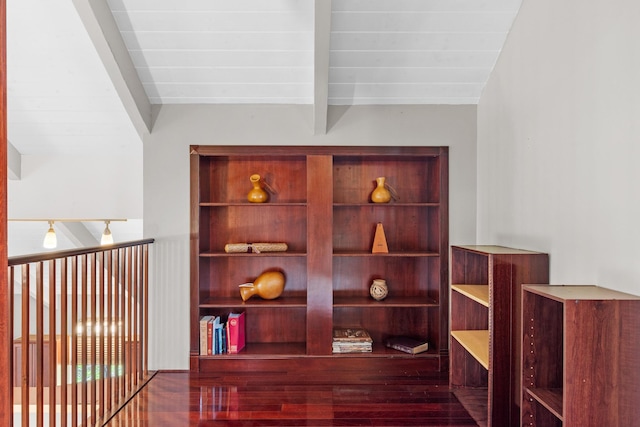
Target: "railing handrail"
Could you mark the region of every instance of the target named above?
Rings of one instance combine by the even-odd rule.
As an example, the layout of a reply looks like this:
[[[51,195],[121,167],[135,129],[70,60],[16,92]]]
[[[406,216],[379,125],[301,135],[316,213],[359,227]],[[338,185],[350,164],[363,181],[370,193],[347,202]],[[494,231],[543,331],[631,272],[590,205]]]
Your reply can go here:
[[[39,253],[35,254],[21,255],[8,258],[8,266],[14,266],[31,263],[44,261],[62,258],[101,252],[109,250],[154,243],[155,239],[150,238],[148,239],[143,239],[93,247],[79,248],[75,249],[55,251]]]

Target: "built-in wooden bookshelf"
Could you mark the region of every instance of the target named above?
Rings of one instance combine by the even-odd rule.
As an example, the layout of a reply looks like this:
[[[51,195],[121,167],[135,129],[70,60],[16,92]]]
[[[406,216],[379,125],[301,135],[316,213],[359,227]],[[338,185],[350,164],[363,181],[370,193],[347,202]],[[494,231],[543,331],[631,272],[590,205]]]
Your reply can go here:
[[[335,359],[349,357],[404,359],[416,358],[435,359],[435,367],[448,368],[448,149],[444,147],[331,147],[191,146],[191,368],[195,370],[215,369],[221,360],[263,360],[277,358],[318,357]],[[225,315],[238,310],[246,311],[246,349],[233,355],[199,356],[198,319],[207,314]],[[273,300],[262,300],[255,296],[243,303],[237,285],[252,281],[262,272],[275,269],[286,273],[286,286],[281,296]],[[332,354],[332,333],[333,327],[365,327],[375,341],[371,354]],[[414,356],[384,347],[384,340],[391,335],[409,335],[429,342],[429,351]],[[224,244],[243,242],[284,242],[289,246],[287,252],[245,253],[225,253]],[[273,190],[267,203],[251,203],[246,200],[252,174],[259,174]],[[395,199],[385,204],[373,204],[369,199],[379,176],[383,176],[394,191]],[[390,290],[386,299],[377,302],[368,294],[372,279],[384,278]],[[378,223],[383,224],[389,253],[371,253],[374,234]]]
[[[472,245],[468,246],[451,246],[451,325],[450,380],[453,387],[464,390],[458,397],[463,401],[471,395],[475,401],[483,399],[486,403],[486,410],[478,421],[489,426],[517,426],[519,415],[519,343],[520,290],[523,283],[548,283],[548,255],[532,251],[496,246]]]
[[[640,419],[640,369],[640,297],[596,286],[558,286],[524,285],[522,296],[522,335],[523,339],[521,425],[534,427],[603,426],[619,427],[636,425]]]

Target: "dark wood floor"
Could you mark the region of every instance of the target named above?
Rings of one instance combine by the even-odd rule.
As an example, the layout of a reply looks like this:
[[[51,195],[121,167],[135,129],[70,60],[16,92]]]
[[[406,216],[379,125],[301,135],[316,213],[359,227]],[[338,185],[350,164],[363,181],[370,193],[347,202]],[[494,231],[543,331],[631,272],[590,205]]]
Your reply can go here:
[[[192,374],[185,372],[160,372],[109,422],[107,426],[253,426],[476,426],[477,424],[449,388],[447,374],[410,368],[394,369],[387,364],[379,369],[359,369],[356,364],[347,364],[344,369],[306,370],[299,366],[294,369],[255,370],[201,374]]]

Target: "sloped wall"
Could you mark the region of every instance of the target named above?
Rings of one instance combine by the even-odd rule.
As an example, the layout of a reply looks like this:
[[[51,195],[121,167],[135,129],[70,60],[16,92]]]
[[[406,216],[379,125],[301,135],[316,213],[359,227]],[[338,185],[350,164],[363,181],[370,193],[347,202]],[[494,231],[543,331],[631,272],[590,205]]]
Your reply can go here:
[[[639,228],[640,208],[640,169],[637,165],[640,154],[640,53],[638,42],[640,38],[640,3],[632,0],[595,1],[588,4],[579,1],[525,0],[478,105],[478,242],[500,244],[549,252],[552,283],[596,284],[640,295]]]

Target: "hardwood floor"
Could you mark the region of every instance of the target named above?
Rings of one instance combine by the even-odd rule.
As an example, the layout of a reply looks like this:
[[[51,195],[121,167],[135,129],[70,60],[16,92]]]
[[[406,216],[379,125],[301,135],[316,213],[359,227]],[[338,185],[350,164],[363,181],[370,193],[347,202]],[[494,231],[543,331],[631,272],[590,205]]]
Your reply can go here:
[[[449,388],[447,373],[409,369],[390,369],[388,362],[383,368],[360,369],[352,362],[343,369],[306,369],[302,366],[281,369],[222,372],[199,374],[184,372],[160,372],[130,401],[128,405],[111,419],[107,426],[227,426],[475,426],[475,422]]]

